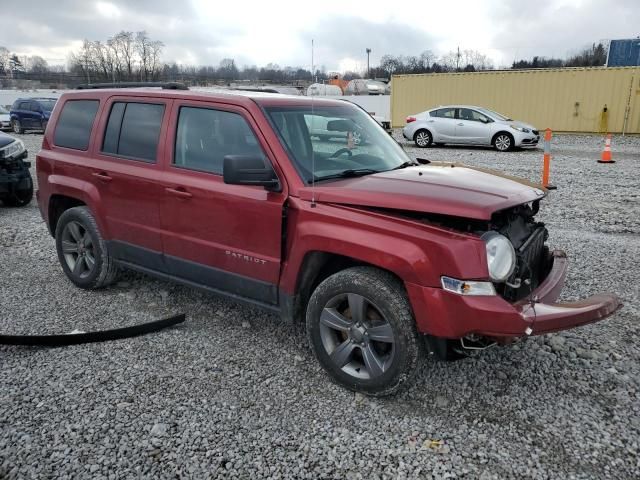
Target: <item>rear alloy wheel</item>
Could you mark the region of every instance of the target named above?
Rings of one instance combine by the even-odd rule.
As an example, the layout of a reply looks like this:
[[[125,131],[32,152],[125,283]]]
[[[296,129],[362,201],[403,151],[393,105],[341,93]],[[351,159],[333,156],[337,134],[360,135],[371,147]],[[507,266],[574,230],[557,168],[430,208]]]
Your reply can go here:
[[[426,148],[431,144],[432,140],[432,136],[428,130],[419,130],[414,136],[414,140],[416,145],[421,148]]]
[[[20,134],[24,133],[24,129],[23,129],[19,120],[13,120],[12,123],[12,128],[14,133],[16,134]]]
[[[493,146],[499,151],[503,152],[507,151],[511,149],[513,145],[513,139],[510,134],[504,133],[499,133],[494,139]]]
[[[65,211],[57,222],[55,238],[59,260],[66,275],[77,287],[88,289],[93,289],[108,285],[114,281],[117,270],[115,263],[107,251],[106,244],[99,231],[95,220],[87,207],[75,207]]]
[[[307,331],[312,348],[318,360],[335,382],[349,389],[376,396],[392,394],[410,382],[419,365],[422,345],[416,331],[411,308],[401,283],[389,273],[368,267],[355,267],[334,274],[321,283],[312,294],[307,310]]]

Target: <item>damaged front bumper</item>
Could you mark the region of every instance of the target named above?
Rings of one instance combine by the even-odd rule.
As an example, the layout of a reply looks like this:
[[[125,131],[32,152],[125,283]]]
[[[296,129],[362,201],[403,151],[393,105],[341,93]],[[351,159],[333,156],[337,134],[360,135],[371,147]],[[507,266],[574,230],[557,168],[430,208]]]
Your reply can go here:
[[[0,158],[0,197],[13,194],[16,190],[25,190],[32,187],[32,179],[29,171],[30,163],[25,160],[29,153],[25,150],[18,155],[8,159]]]
[[[608,293],[595,295],[581,301],[556,303],[564,284],[568,265],[566,254],[562,251],[557,250],[551,253],[551,268],[546,278],[526,299],[511,304],[499,296],[462,296],[436,288],[423,287],[411,284],[406,285],[414,310],[419,332],[435,336],[453,339],[466,337],[473,334],[492,338],[519,337],[529,335],[538,335],[572,328],[601,320],[611,315],[623,305],[615,294]]]

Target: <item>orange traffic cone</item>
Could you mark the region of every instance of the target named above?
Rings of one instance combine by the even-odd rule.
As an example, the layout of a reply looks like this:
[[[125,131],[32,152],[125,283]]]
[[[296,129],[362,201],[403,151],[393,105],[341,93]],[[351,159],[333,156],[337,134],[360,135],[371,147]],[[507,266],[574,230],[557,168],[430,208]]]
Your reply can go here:
[[[616,162],[612,160],[611,149],[611,134],[607,134],[606,140],[605,141],[605,145],[601,155],[601,160],[598,160],[598,163],[614,163]]]

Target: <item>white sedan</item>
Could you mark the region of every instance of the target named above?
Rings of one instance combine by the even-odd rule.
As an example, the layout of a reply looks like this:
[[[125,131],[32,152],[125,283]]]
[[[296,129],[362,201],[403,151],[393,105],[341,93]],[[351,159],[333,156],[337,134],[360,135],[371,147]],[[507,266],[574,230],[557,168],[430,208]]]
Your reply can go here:
[[[431,145],[454,144],[481,145],[492,146],[501,151],[506,151],[516,147],[535,147],[540,139],[539,131],[535,127],[519,121],[515,121],[494,111],[482,107],[463,105],[441,106],[406,118],[406,125],[403,129],[403,134],[406,139],[414,141],[418,147],[427,147]]]
[[[0,107],[0,130],[11,130],[10,113],[7,109],[1,106]]]

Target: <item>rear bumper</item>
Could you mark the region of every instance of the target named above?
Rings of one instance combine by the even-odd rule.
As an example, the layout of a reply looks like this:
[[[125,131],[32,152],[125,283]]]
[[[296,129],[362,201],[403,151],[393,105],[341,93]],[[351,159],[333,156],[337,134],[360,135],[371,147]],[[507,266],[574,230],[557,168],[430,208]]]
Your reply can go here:
[[[472,297],[461,296],[438,288],[430,288],[407,284],[407,289],[414,309],[418,330],[423,333],[446,338],[460,338],[472,334],[476,334],[489,337],[518,337],[527,335],[527,331],[531,328],[531,335],[538,335],[572,328],[601,320],[611,315],[622,306],[618,297],[611,293],[596,295],[580,301],[567,303],[556,303],[564,284],[567,270],[567,256],[561,251],[555,251],[552,255],[553,264],[547,277],[530,296],[536,300],[533,304],[526,300],[510,303],[498,296]]]

